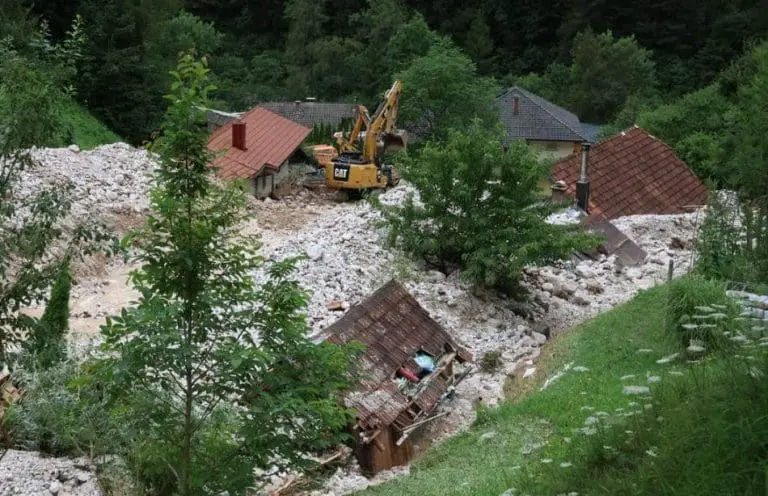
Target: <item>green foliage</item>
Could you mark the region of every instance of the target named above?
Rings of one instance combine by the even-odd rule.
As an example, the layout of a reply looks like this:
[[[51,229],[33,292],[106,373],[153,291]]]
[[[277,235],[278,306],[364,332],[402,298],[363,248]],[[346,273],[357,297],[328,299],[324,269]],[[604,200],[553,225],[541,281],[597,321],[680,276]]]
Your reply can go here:
[[[69,303],[71,286],[70,259],[65,258],[52,285],[51,294],[42,317],[32,329],[24,345],[25,352],[36,367],[43,370],[48,368],[64,359],[66,355],[66,334],[69,327]]]
[[[590,29],[577,35],[573,41],[571,70],[573,82],[570,99],[573,108],[579,117],[588,122],[608,122],[626,102],[629,97],[638,93],[653,93],[656,85],[655,67],[649,51],[640,47],[634,37],[615,38],[610,30],[597,36]]]
[[[37,323],[34,319],[20,312],[21,308],[35,302],[45,302],[47,290],[59,271],[60,261],[69,254],[74,256],[84,251],[101,247],[109,238],[104,227],[91,219],[64,231],[60,222],[71,209],[71,185],[66,184],[25,197],[17,194],[22,170],[35,164],[29,152],[30,147],[55,141],[61,134],[59,113],[61,102],[67,99],[66,89],[71,72],[68,65],[77,57],[72,54],[78,42],[74,40],[55,45],[48,44],[44,33],[33,37],[38,46],[15,50],[10,39],[0,41],[0,110],[0,235],[4,241],[0,246],[0,365],[12,365],[13,356],[8,353],[9,347],[20,344]]]
[[[754,48],[752,55],[756,65],[756,73],[750,81],[742,86],[739,92],[740,110],[736,123],[734,163],[737,167],[738,182],[744,195],[748,198],[759,202],[764,208],[768,201],[768,145],[762,137],[768,132],[768,110],[764,104],[768,99],[768,42]]]
[[[490,351],[483,355],[480,361],[479,365],[481,370],[486,373],[492,373],[498,371],[502,364],[502,357],[501,352],[497,351]]]
[[[415,58],[424,56],[429,52],[430,48],[438,42],[440,38],[435,32],[430,29],[421,14],[416,13],[411,16],[409,21],[398,27],[389,40],[387,44],[385,52],[388,62],[389,71],[397,73],[410,65]]]
[[[121,141],[120,137],[110,130],[89,113],[83,106],[76,103],[74,99],[70,99],[61,103],[62,106],[59,114],[62,121],[71,124],[71,135],[72,139],[68,142],[61,140],[51,145],[65,146],[75,143],[83,150],[89,150],[101,145],[113,143]]]
[[[722,282],[697,275],[691,275],[676,279],[667,285],[668,294],[667,309],[669,331],[679,335],[681,343],[686,348],[693,339],[706,345],[707,351],[725,348],[728,342],[723,332],[734,327],[733,319],[739,315],[740,309],[726,294],[726,285]],[[718,315],[713,319],[711,314],[724,314],[723,319]]]
[[[324,144],[334,144],[333,134],[338,130],[329,124],[314,124],[311,133],[305,141],[305,144],[309,145]]]
[[[482,286],[494,287],[507,291],[515,291],[522,267],[535,263],[548,263],[568,257],[573,249],[590,247],[595,240],[583,233],[579,227],[550,225],[544,221],[552,209],[538,195],[538,185],[546,175],[546,169],[522,142],[511,143],[506,151],[502,145],[501,131],[488,133],[481,121],[475,120],[467,132],[451,131],[446,142],[428,142],[417,153],[401,157],[399,164],[404,177],[418,189],[419,199],[409,197],[401,207],[381,207],[391,228],[390,241],[401,245],[403,249],[445,272],[460,266],[465,278]]]
[[[548,100],[565,104],[568,97],[568,93],[573,83],[571,68],[558,62],[555,62],[547,66],[543,74],[531,73],[525,76],[518,77],[510,76],[507,79],[510,85],[517,85],[542,97]]]
[[[243,493],[253,480],[252,467],[300,468],[308,463],[301,454],[326,449],[341,439],[340,431],[351,418],[337,403],[335,394],[347,384],[346,369],[351,359],[351,351],[326,344],[316,345],[307,337],[308,328],[302,312],[308,297],[291,277],[294,260],[278,261],[266,268],[267,280],[258,287],[251,274],[265,267],[255,238],[241,235],[238,228],[245,215],[245,195],[237,186],[222,187],[211,181],[204,114],[200,109],[208,106],[207,65],[185,54],[174,72],[162,137],[153,146],[161,159],[151,196],[152,212],[145,227],[128,236],[123,243],[136,250],[136,260],[142,264],[130,277],[140,296],[136,305],[109,319],[102,329],[104,357],[99,365],[112,400],[120,403],[131,417],[139,420],[125,453],[147,490],[159,494]]]
[[[731,184],[733,175],[727,163],[733,150],[731,133],[727,132],[733,119],[734,107],[723,95],[718,84],[714,84],[700,90],[686,95],[674,102],[641,112],[637,121],[640,126],[662,139],[676,150],[679,156],[696,172],[699,177],[712,180],[718,185]]]
[[[400,119],[402,126],[417,125],[424,138],[446,138],[449,129],[466,129],[474,119],[479,118],[491,125],[499,119],[494,98],[498,92],[496,85],[492,80],[477,76],[474,63],[448,40],[441,40],[430,48],[427,54],[414,60],[411,65],[395,76],[403,82],[403,95],[401,99]]]
[[[742,248],[741,231],[737,224],[740,216],[740,209],[732,197],[729,204],[728,199],[717,193],[711,193],[707,205],[707,213],[697,234],[695,247],[696,259],[695,271],[705,277],[714,279],[735,280],[741,280],[745,273],[746,266]]]
[[[120,410],[107,403],[102,394],[103,385],[98,382],[89,370],[89,364],[79,365],[65,360],[44,371],[33,372],[23,369],[14,370],[14,382],[25,391],[24,400],[11,405],[3,427],[16,447],[29,450],[40,451],[57,456],[88,456],[93,457],[116,453],[124,437],[131,429],[132,421],[129,417],[123,416]]]

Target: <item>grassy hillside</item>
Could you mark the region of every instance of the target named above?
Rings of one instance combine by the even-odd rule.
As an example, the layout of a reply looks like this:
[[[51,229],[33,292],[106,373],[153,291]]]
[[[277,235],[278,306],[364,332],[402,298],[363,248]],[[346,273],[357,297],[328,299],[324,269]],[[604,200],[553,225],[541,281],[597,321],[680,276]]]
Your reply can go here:
[[[84,108],[74,101],[70,100],[62,104],[61,114],[63,122],[71,126],[72,138],[72,142],[78,145],[81,149],[86,150],[94,148],[100,145],[121,141],[120,137],[115,134],[95,118]],[[62,147],[72,143],[59,143]]]
[[[469,432],[441,444],[413,465],[410,476],[363,492],[370,495],[547,495],[566,494],[639,495],[764,494],[768,453],[768,384],[765,378],[768,367],[763,346],[754,346],[693,364],[679,357],[661,365],[657,360],[674,353],[684,354],[678,337],[665,330],[668,290],[667,286],[644,292],[628,303],[564,335],[546,347],[534,379],[517,379],[508,387],[513,400],[497,409],[478,411],[478,420]],[[625,394],[625,386],[649,387],[649,392],[632,395]]]

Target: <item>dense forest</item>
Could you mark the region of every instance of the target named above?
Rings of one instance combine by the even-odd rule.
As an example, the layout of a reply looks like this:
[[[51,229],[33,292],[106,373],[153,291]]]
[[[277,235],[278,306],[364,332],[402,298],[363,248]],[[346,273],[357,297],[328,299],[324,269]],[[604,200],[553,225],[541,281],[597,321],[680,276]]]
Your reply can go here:
[[[53,42],[63,38],[77,15],[82,16],[86,43],[78,65],[77,98],[98,118],[130,142],[141,142],[156,128],[165,105],[162,97],[179,51],[195,46],[200,54],[209,54],[217,88],[217,106],[239,111],[261,101],[313,97],[326,101],[340,100],[370,103],[389,87],[393,76],[439,41],[456,46],[473,61],[480,75],[494,78],[498,87],[518,82],[577,112],[582,120],[605,123],[616,119],[631,120],[645,102],[661,103],[707,85],[768,31],[768,4],[758,0],[725,1],[647,0],[631,2],[606,2],[602,0],[501,2],[497,0],[443,1],[403,0],[259,0],[75,0],[52,2],[37,0],[0,0],[0,37],[12,36],[18,43],[24,43],[24,23],[46,19]],[[621,110],[630,103],[629,116]],[[604,57],[594,57],[601,49]]]

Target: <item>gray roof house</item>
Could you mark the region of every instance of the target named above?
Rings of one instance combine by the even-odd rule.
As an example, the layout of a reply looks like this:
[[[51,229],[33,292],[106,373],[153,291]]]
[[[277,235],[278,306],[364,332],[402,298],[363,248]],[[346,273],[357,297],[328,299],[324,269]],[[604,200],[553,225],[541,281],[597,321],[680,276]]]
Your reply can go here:
[[[334,131],[339,130],[345,120],[354,120],[356,116],[356,104],[348,103],[330,103],[311,101],[298,101],[294,102],[266,102],[258,105],[304,126],[311,128],[315,125],[329,125],[334,128]]]
[[[581,143],[592,141],[599,131],[599,126],[585,124],[580,122],[579,118],[571,112],[548,101],[518,86],[513,86],[497,97],[497,101],[499,105],[501,121],[506,132],[508,142],[519,140],[525,140],[531,147],[558,157],[564,157],[579,150]]]
[[[356,104],[346,103],[329,103],[310,101],[297,101],[295,102],[268,102],[257,105],[301,125],[311,129],[315,125],[328,125],[332,127],[334,132],[340,130],[347,120],[352,122],[356,117]],[[209,130],[213,131],[233,120],[239,119],[246,112],[227,112],[206,108]]]

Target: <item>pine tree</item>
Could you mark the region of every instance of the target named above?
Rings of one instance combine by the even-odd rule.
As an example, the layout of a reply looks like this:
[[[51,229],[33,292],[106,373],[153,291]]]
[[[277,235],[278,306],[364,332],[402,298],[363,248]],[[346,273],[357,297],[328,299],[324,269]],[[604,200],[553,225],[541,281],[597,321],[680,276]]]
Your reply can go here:
[[[45,370],[65,358],[66,350],[65,336],[69,326],[69,305],[71,285],[71,264],[68,256],[62,263],[52,287],[50,297],[43,316],[34,328],[25,345],[26,351],[36,366]]]

